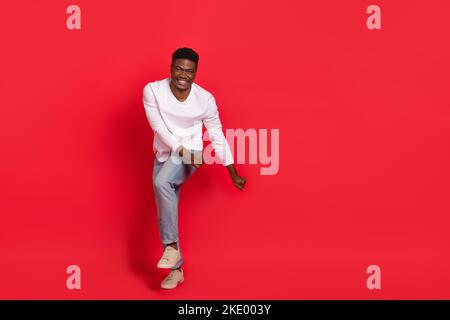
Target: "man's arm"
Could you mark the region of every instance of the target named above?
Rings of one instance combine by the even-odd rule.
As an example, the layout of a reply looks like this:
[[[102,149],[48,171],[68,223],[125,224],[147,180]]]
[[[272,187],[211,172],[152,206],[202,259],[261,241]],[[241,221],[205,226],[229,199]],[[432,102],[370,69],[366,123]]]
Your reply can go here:
[[[159,112],[157,104],[156,99],[150,85],[146,85],[143,90],[143,102],[147,118],[155,134],[159,135],[164,143],[171,148],[172,151],[176,151],[181,145],[178,140],[167,128]]]
[[[233,183],[238,189],[243,190],[246,181],[247,180],[239,176],[234,165],[234,162],[230,147],[223,133],[222,128],[221,122],[219,116],[218,109],[213,96],[211,96],[209,101],[208,110],[207,114],[203,122],[205,126],[208,131],[211,142],[216,154],[219,158],[223,164],[228,170]]]

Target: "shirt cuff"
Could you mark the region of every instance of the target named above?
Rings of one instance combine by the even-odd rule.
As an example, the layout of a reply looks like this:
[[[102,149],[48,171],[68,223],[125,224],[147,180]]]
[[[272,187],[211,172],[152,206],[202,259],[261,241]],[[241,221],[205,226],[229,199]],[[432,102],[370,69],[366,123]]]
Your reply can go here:
[[[235,160],[232,159],[228,160],[229,161],[223,163],[223,166],[227,166],[231,164],[234,164],[234,161]]]

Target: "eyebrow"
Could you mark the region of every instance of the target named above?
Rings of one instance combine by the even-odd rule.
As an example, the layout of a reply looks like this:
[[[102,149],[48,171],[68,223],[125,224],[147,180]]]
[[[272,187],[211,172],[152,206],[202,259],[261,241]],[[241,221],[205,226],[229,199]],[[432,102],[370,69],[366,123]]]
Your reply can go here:
[[[187,69],[183,68],[180,66],[176,66],[174,67],[179,68],[185,71],[192,71],[195,70],[191,68]]]

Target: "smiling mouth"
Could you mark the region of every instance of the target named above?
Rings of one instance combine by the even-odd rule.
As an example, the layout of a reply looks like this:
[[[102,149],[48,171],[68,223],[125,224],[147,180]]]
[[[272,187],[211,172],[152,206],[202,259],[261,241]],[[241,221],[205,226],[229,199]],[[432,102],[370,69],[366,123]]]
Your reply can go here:
[[[188,83],[188,81],[184,80],[177,80],[177,83],[181,85],[187,85]]]

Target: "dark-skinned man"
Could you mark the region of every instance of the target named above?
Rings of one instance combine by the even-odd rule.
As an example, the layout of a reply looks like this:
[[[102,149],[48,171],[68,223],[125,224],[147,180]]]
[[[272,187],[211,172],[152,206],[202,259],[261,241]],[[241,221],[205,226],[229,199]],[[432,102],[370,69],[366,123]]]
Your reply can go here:
[[[158,268],[171,269],[170,274],[161,282],[161,287],[165,289],[173,289],[184,280],[184,272],[181,267],[183,260],[179,243],[178,230],[178,210],[180,187],[203,163],[202,151],[203,147],[202,126],[205,125],[217,158],[227,168],[233,183],[239,190],[243,190],[246,180],[238,175],[234,163],[231,151],[223,132],[217,106],[213,95],[194,82],[197,70],[199,56],[195,51],[189,48],[179,48],[172,55],[172,60],[170,69],[171,77],[158,81],[148,83],[143,89],[143,102],[147,118],[154,133],[153,150],[155,154],[153,173],[153,182],[158,218],[158,228],[164,252],[157,265]]]

